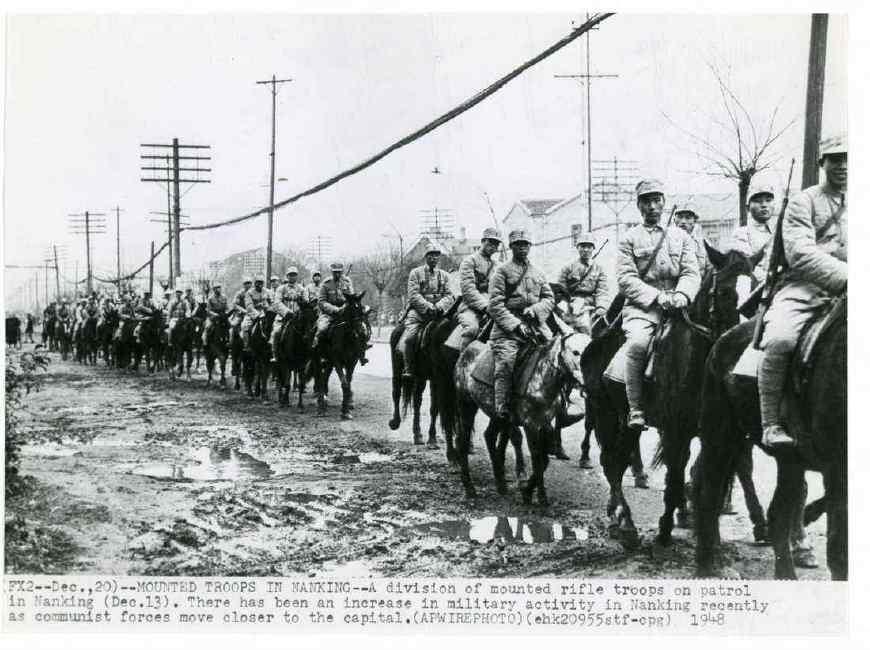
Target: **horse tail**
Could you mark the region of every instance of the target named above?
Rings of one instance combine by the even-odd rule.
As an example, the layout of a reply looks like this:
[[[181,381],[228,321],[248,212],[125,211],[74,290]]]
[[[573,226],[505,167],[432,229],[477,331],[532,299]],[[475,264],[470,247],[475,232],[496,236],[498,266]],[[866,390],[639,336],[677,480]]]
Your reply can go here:
[[[409,408],[412,403],[417,380],[415,377],[407,377],[403,376],[401,379],[402,384],[401,389],[402,417],[407,418]]]
[[[664,457],[664,449],[662,445],[660,439],[656,445],[653,456],[650,463],[650,468],[654,470],[659,468],[664,465],[665,460]]]

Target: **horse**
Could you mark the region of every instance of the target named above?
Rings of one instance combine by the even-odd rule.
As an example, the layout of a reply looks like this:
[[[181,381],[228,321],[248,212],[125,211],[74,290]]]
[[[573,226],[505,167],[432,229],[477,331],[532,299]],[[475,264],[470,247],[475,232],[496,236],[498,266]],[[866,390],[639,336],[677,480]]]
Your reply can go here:
[[[229,322],[227,315],[223,313],[211,319],[211,326],[206,337],[204,348],[208,376],[207,385],[211,385],[216,362],[218,363],[220,374],[219,385],[226,387],[226,378],[225,373],[228,354]]]
[[[588,334],[576,332],[553,315],[549,322],[560,332],[544,344],[527,343],[532,349],[526,361],[522,361],[526,349],[519,351],[518,370],[521,377],[528,377],[524,387],[516,386],[511,400],[512,420],[523,427],[532,460],[532,473],[522,490],[523,502],[530,505],[535,488],[540,506],[549,505],[543,477],[548,464],[549,441],[544,432],[545,426],[555,415],[558,393],[566,383],[582,385],[580,357],[592,338]],[[454,426],[457,438],[457,451],[461,478],[467,499],[476,499],[476,492],[471,479],[468,463],[468,453],[475,413],[480,409],[490,417],[484,436],[491,460],[497,491],[501,494],[508,492],[504,475],[504,459],[509,434],[514,425],[502,423],[494,417],[494,389],[474,378],[475,366],[489,346],[474,340],[464,350],[457,361],[453,376],[457,394],[454,416]]]
[[[657,454],[666,465],[665,510],[660,519],[656,542],[660,547],[671,543],[675,511],[686,512],[685,485],[685,467],[689,459],[691,439],[698,433],[699,398],[696,392],[700,385],[705,359],[715,339],[729,327],[739,322],[737,281],[750,282],[753,264],[742,252],[734,251],[724,254],[705,244],[712,265],[702,280],[697,297],[687,309],[666,315],[654,357],[653,383],[646,386],[643,396],[647,418],[658,429],[661,449]],[[623,475],[637,446],[641,431],[627,427],[628,407],[624,384],[606,377],[605,370],[625,341],[617,320],[604,335],[593,340],[584,353],[582,362],[588,397],[589,411],[594,419],[596,437],[601,448],[601,462],[610,487],[610,497],[607,509],[610,536],[618,538],[626,550],[636,549],[640,541],[622,486]],[[679,516],[680,525],[687,525],[686,514]]]
[[[269,338],[275,313],[267,310],[264,315],[255,321],[250,332],[250,349],[242,351],[242,371],[247,395],[251,397],[260,396],[263,401],[268,401],[268,383],[271,367],[269,349]]]
[[[827,513],[827,560],[832,580],[848,579],[847,442],[847,365],[846,294],[833,300],[825,329],[819,335],[808,368],[792,367],[784,402],[788,428],[799,441],[795,449],[778,451],[761,448],[775,459],[777,466],[777,482],[768,513],[770,534],[775,556],[774,572],[777,579],[796,579],[790,540],[793,529],[800,522],[805,498],[804,476],[807,469],[822,473],[825,492],[824,507]],[[756,382],[731,372],[752,338],[756,320],[751,320],[728,331],[712,349],[703,378],[701,421],[702,444],[696,492],[696,571],[699,576],[715,575],[714,565],[719,538],[719,508],[746,437],[758,443],[762,434]]]
[[[5,318],[5,327],[6,345],[18,349],[20,349],[22,345],[21,338],[21,321],[19,317],[15,316],[10,316]]]
[[[77,334],[76,349],[76,360],[80,362],[89,363],[92,365],[96,365],[98,345],[96,326],[97,324],[97,316],[88,314],[85,319]]]
[[[175,381],[177,377],[186,375],[187,380],[191,381],[191,367],[193,360],[193,338],[195,334],[195,325],[190,317],[178,320],[168,339],[165,354],[166,364],[169,370],[171,380]]]
[[[102,351],[102,355],[106,365],[110,367],[117,362],[112,353],[113,345],[112,346],[113,335],[118,325],[119,318],[117,311],[110,311],[105,313],[101,322],[98,322],[97,329],[97,346]]]
[[[55,324],[54,335],[57,342],[57,347],[61,355],[62,360],[66,361],[71,351],[71,343],[70,324],[68,319],[61,319],[59,318]]]
[[[244,372],[244,356],[243,343],[238,326],[230,328],[230,338],[229,351],[231,362],[231,374],[234,378],[234,390],[239,391],[241,388],[241,384]]]
[[[164,313],[156,308],[151,315],[141,319],[140,338],[139,343],[135,345],[133,367],[138,373],[139,363],[144,355],[146,362],[146,369],[149,374],[157,370],[160,360],[164,356],[163,345]]]
[[[113,355],[115,362],[115,366],[120,369],[127,370],[132,360],[135,347],[134,331],[136,323],[134,319],[130,317],[122,317],[117,313],[118,323],[113,338]]]
[[[318,314],[316,301],[301,301],[299,310],[289,321],[285,323],[278,340],[278,349],[275,353],[278,360],[277,375],[277,381],[279,388],[279,406],[289,406],[291,392],[294,388],[293,380],[295,375],[295,387],[298,392],[297,409],[300,413],[304,412],[302,397],[306,381],[305,371],[310,355],[310,347]]]
[[[195,368],[199,371],[201,355],[203,350],[202,335],[204,327],[204,322],[207,315],[207,307],[205,302],[198,302],[190,318],[192,322],[192,337],[191,344],[196,363]]]
[[[359,293],[344,293],[346,301],[344,310],[329,327],[312,359],[312,368],[315,379],[315,393],[317,397],[318,416],[326,415],[327,405],[326,397],[330,375],[334,369],[340,380],[342,392],[341,419],[352,420],[353,400],[352,383],[355,367],[367,344],[371,329],[368,323],[368,308],[361,303],[366,291]]]

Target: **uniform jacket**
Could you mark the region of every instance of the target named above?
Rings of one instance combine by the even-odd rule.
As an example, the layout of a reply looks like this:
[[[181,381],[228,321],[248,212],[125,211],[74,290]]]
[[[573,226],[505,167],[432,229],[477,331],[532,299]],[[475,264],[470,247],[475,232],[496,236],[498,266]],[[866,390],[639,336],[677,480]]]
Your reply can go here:
[[[308,297],[308,291],[303,285],[297,282],[293,284],[285,283],[279,286],[276,292],[276,299],[288,306],[292,308],[294,304],[297,304],[302,301],[307,301]]]
[[[122,302],[118,309],[118,314],[121,320],[124,320],[134,318],[135,314],[133,306],[130,302]]]
[[[185,295],[182,299],[187,303],[188,309],[188,313],[192,316],[195,312],[197,307],[197,303],[195,297],[191,296],[189,297]]]
[[[170,318],[186,318],[188,315],[188,301],[183,298],[179,299],[174,299],[171,301],[168,309]]]
[[[424,264],[412,270],[408,277],[407,290],[410,308],[417,312],[421,317],[425,317],[430,309],[437,307],[445,311],[452,305],[454,298],[452,291],[449,286],[449,277],[446,271],[437,267],[433,270],[429,269],[428,265]]]
[[[695,251],[698,264],[699,276],[702,280],[710,264],[704,242],[705,239],[701,230],[700,226],[696,224],[692,233],[688,235],[695,245]]]
[[[207,307],[208,315],[213,316],[227,313],[227,298],[223,294],[219,296],[211,294],[207,301]]]
[[[493,273],[489,285],[490,301],[488,311],[498,327],[505,332],[512,333],[522,321],[520,316],[526,307],[532,307],[539,322],[544,323],[551,314],[555,304],[554,295],[550,286],[542,272],[528,262],[524,277],[522,275],[525,267],[511,260],[500,265]],[[505,296],[509,286],[517,286],[510,296]]]
[[[245,302],[246,290],[243,288],[236,292],[233,298],[232,303],[234,311],[245,311]],[[238,307],[238,309],[234,308]]]
[[[684,294],[691,302],[700,288],[700,279],[695,243],[685,231],[674,226],[668,228],[666,236],[655,260],[644,279],[640,279],[639,274],[648,264],[664,229],[658,225],[651,227],[639,224],[628,231],[619,245],[616,266],[618,288],[627,300],[622,314],[624,319],[639,318],[656,323],[661,319],[661,310],[656,301],[660,291],[676,291]]]
[[[96,317],[99,313],[99,309],[95,303],[89,303],[85,308],[85,312],[87,317]]]
[[[248,315],[254,318],[259,316],[261,311],[267,307],[271,296],[268,288],[257,292],[256,288],[252,288],[245,294],[245,308]]]
[[[59,308],[58,313],[58,318],[66,320],[69,316],[69,308],[63,305]]]
[[[486,258],[481,252],[477,251],[463,260],[459,266],[460,286],[463,301],[460,307],[461,312],[469,309],[479,312],[484,312],[489,304],[489,281],[496,264],[492,258]]]
[[[766,222],[759,222],[750,217],[746,226],[736,227],[731,236],[727,250],[734,250],[740,252],[749,257],[758,253],[771,239],[775,223],[770,220]],[[763,281],[767,273],[767,255],[766,253],[756,266],[753,274],[758,280]]]
[[[593,260],[590,264],[586,264],[578,259],[563,268],[560,273],[558,281],[566,288],[571,297],[582,297],[588,306],[606,308],[608,303],[608,283],[606,274],[601,266]]]
[[[345,294],[349,294],[354,293],[352,282],[349,277],[342,275],[338,283],[331,277],[323,281],[320,286],[320,291],[318,299],[318,304],[322,313],[329,315],[334,315],[346,302]]]
[[[146,302],[147,301],[142,300],[134,309],[134,313],[138,315],[148,316],[152,315],[155,309],[154,305],[150,300]]]
[[[837,210],[846,197],[835,193],[825,184],[807,188],[790,201],[784,218],[782,232],[786,260],[789,267],[782,280],[782,292],[787,292],[790,296],[811,300],[823,293],[838,294],[845,288],[847,280],[847,211],[843,212],[838,223],[834,223],[823,236],[819,237],[817,232]]]

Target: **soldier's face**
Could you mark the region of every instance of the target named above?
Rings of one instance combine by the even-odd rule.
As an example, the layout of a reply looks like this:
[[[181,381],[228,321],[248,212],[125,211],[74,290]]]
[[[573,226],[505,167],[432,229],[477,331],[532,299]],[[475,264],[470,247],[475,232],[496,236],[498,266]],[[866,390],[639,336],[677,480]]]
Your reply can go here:
[[[220,296],[221,292],[221,288],[219,287],[214,287],[213,290],[215,296]]]
[[[772,215],[773,209],[774,197],[769,194],[759,194],[752,197],[749,203],[749,209],[751,217],[757,222],[764,223],[768,221]]]
[[[644,220],[645,224],[650,225],[655,225],[659,223],[664,206],[664,196],[659,193],[653,193],[644,195],[638,198],[637,202],[638,208]]]
[[[321,276],[319,275],[315,275],[313,278],[313,282],[315,285],[319,285],[321,281]]]
[[[697,219],[693,213],[685,212],[679,212],[675,214],[675,224],[686,232],[690,234],[693,232],[695,225]]]
[[[500,241],[492,239],[484,239],[482,241],[482,245],[481,252],[486,256],[490,256],[494,254],[498,249]]]
[[[829,154],[824,157],[823,162],[823,168],[825,172],[826,179],[833,185],[840,187],[844,187],[847,183],[847,154],[843,153]]]
[[[434,254],[426,254],[426,262],[430,269],[434,269],[437,265],[440,257],[440,255]]]
[[[337,282],[340,280],[342,273],[341,271],[334,271],[333,270],[332,275],[334,281]]]
[[[291,274],[287,275],[287,282],[292,285],[296,283],[298,278],[299,277],[295,274]]]
[[[582,261],[587,262],[590,258],[594,250],[594,246],[590,244],[585,244],[579,244],[579,256]]]
[[[524,262],[527,260],[530,250],[531,244],[527,242],[516,242],[510,246],[515,261]]]

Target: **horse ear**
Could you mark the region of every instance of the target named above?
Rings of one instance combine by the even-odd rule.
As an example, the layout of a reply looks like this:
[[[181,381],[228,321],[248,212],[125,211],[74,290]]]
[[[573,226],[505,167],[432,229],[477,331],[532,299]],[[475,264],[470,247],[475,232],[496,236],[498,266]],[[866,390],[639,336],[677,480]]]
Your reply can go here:
[[[368,290],[364,290],[356,297],[360,300],[362,300],[365,295],[367,291]]]
[[[566,336],[574,333],[574,330],[561,319],[554,309],[554,311],[551,316],[551,317],[562,334]]]
[[[705,238],[704,245],[709,259],[713,265],[717,270],[721,270],[725,265],[728,257],[710,245]]]

